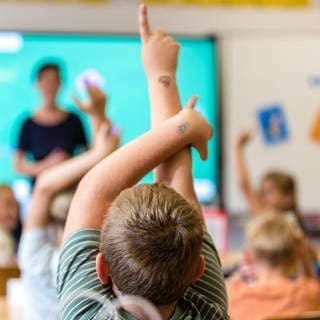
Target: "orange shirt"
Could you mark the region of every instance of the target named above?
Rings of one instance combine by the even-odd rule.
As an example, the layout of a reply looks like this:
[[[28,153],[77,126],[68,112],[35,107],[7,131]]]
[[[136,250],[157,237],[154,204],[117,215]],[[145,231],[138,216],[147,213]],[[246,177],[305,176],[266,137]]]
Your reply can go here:
[[[320,310],[320,284],[317,280],[304,277],[294,280],[282,280],[276,283],[268,284],[246,284],[242,279],[232,280],[227,284],[227,288],[229,303],[229,313],[232,320],[258,320],[265,319],[269,317],[280,316],[291,316],[310,311],[316,311]]]

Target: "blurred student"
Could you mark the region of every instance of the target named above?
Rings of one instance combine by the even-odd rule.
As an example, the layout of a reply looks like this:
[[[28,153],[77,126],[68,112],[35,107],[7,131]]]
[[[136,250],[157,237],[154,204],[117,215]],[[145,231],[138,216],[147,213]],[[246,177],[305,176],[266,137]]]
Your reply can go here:
[[[58,264],[58,258],[65,222],[75,187],[85,173],[93,166],[117,148],[119,141],[119,137],[110,135],[110,122],[104,115],[105,105],[105,96],[98,88],[88,87],[90,98],[89,103],[85,104],[87,114],[97,123],[94,143],[92,149],[80,155],[41,173],[36,182],[24,228],[19,251],[19,263],[26,292],[26,298],[24,314],[24,319],[29,320],[57,319],[56,277]]]
[[[116,314],[109,316],[103,313],[107,302],[123,295],[141,296],[155,304],[162,319],[228,319],[225,289],[217,253],[210,237],[206,231],[204,222],[194,190],[191,169],[190,145],[194,145],[199,151],[203,160],[207,155],[207,143],[212,134],[212,128],[199,113],[193,110],[196,99],[192,99],[185,110],[179,112],[180,104],[175,75],[177,64],[179,45],[161,30],[150,32],[146,14],[146,6],[140,8],[140,28],[143,44],[143,61],[149,84],[152,108],[152,130],[139,137],[115,152],[97,165],[83,178],[72,202],[66,225],[63,248],[60,256],[58,273],[59,319],[64,320],[101,318],[102,319],[147,319],[134,304],[127,304]],[[159,183],[134,186],[142,177],[157,166],[157,182],[166,182],[168,186]],[[85,296],[86,291],[101,299],[96,301]]]
[[[311,271],[311,266],[306,266],[304,274],[298,277],[292,276],[292,272],[296,267],[297,262],[301,259],[301,246],[293,230],[285,218],[280,215],[273,213],[269,213],[257,217],[250,221],[247,227],[246,237],[247,245],[247,255],[249,256],[254,269],[255,277],[249,280],[240,273],[233,276],[227,283],[227,288],[229,303],[229,313],[232,320],[259,320],[274,317],[286,317],[299,315],[305,312],[314,311],[320,311],[320,284]]]
[[[270,171],[261,179],[260,190],[256,191],[251,184],[250,179],[245,160],[244,148],[250,141],[253,135],[249,132],[244,132],[239,135],[236,145],[236,161],[239,185],[247,203],[251,214],[256,215],[268,213],[276,213],[282,215],[290,225],[302,248],[299,262],[296,271],[298,275],[305,265],[312,263],[314,269],[318,270],[317,261],[317,256],[316,251],[309,238],[301,216],[297,202],[296,185],[294,178],[290,175],[281,171]],[[250,271],[250,263],[245,262]]]
[[[61,86],[61,71],[59,65],[55,63],[45,63],[40,66],[37,73],[37,84],[39,92],[42,98],[41,104],[37,111],[23,122],[19,135],[16,155],[15,156],[15,165],[17,172],[33,178],[37,176],[45,170],[64,161],[73,156],[75,149],[80,146],[87,147],[87,142],[82,124],[78,116],[74,113],[65,111],[58,106],[57,101],[57,96]],[[34,160],[30,160],[30,154]]]
[[[236,144],[236,166],[239,186],[245,198],[251,214],[256,215],[268,211],[278,212],[284,215],[285,217],[295,230],[300,230],[304,235],[306,232],[302,219],[302,218],[298,208],[296,192],[296,186],[294,178],[285,172],[277,171],[269,171],[261,180],[260,189],[256,190],[252,187],[248,170],[247,169],[244,152],[245,147],[251,139],[251,132],[244,132],[239,135]]]
[[[8,185],[4,184],[0,184],[0,266],[14,266],[16,263],[16,251],[20,235],[19,229],[21,228],[20,224],[19,215],[19,206],[17,201],[12,190]]]

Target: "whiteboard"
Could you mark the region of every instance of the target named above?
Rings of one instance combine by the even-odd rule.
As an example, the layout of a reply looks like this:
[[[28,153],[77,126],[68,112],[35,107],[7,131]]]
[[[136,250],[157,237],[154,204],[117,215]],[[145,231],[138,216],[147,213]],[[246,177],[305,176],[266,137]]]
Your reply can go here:
[[[253,184],[258,187],[261,176],[266,172],[272,169],[286,170],[294,175],[297,180],[299,205],[303,213],[320,213],[320,144],[314,143],[309,137],[312,126],[315,118],[320,111],[320,85],[315,85],[314,80],[320,79],[320,35],[307,33],[291,34],[255,34],[231,36],[224,44],[223,69],[224,80],[222,84],[223,89],[224,141],[224,197],[227,210],[231,213],[247,212],[246,206],[238,187],[235,172],[234,147],[237,135],[241,129],[252,128],[257,129],[256,113],[258,109],[269,105],[278,104],[283,105],[289,127],[290,137],[289,142],[272,147],[264,144],[260,132],[246,149],[246,158],[251,174]]]

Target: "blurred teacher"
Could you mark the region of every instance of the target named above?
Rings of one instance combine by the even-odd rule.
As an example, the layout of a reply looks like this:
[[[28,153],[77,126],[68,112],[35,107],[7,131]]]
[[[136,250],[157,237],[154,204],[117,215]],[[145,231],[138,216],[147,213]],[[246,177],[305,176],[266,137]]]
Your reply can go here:
[[[87,142],[82,124],[78,116],[74,113],[63,110],[57,104],[57,96],[61,86],[61,74],[59,65],[54,63],[47,63],[41,65],[37,72],[37,86],[43,101],[37,111],[24,121],[20,130],[15,158],[15,167],[18,172],[28,176],[33,179],[44,170],[57,164],[71,157],[78,146],[87,146]],[[27,155],[32,155],[32,160]]]

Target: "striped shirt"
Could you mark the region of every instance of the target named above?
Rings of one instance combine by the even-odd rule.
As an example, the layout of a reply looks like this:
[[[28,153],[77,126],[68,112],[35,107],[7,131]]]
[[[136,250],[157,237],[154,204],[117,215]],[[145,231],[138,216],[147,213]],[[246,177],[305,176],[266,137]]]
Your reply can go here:
[[[57,285],[59,304],[59,320],[112,320],[119,319],[123,320],[136,319],[131,315],[125,312],[106,312],[106,305],[112,300],[116,298],[112,290],[112,286],[102,285],[97,276],[95,266],[95,260],[98,253],[99,253],[100,231],[96,229],[81,229],[70,236],[64,244],[60,256]],[[206,269],[202,277],[194,284],[187,289],[183,297],[179,300],[174,314],[170,319],[177,320],[198,320],[229,319],[227,312],[227,304],[226,291],[219,259],[214,245],[210,236],[206,233],[203,240],[202,253],[205,257],[206,261]]]

